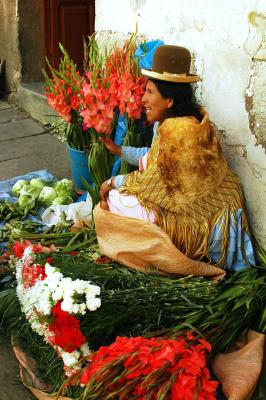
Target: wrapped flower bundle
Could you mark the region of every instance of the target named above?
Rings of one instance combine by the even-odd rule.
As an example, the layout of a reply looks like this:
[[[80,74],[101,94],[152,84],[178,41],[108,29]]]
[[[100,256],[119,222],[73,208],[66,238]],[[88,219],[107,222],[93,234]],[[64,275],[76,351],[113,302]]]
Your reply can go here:
[[[211,351],[211,345],[202,339],[196,340],[189,331],[186,337],[180,337],[176,339],[134,337],[136,338],[117,337],[116,341],[107,347],[102,347],[91,356],[89,365],[79,375],[80,385],[86,385],[82,399],[118,399],[181,400],[214,400],[218,382],[210,380],[210,375],[207,365],[206,353]]]

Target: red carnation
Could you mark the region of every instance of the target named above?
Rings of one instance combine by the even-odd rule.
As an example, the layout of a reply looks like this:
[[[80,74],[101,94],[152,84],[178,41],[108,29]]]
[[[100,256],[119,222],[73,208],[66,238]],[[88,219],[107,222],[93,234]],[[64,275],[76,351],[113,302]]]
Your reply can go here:
[[[61,302],[58,302],[53,308],[52,313],[55,320],[48,326],[49,336],[49,340],[50,344],[58,346],[65,351],[70,353],[80,347],[85,343],[86,339],[82,333],[80,329],[80,321],[76,318],[65,311],[61,310]]]

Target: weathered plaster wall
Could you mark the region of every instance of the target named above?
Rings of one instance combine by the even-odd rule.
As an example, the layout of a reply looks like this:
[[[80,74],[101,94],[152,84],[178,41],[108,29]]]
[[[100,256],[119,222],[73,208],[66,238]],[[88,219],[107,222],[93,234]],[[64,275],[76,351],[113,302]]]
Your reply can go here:
[[[230,165],[238,174],[242,182],[252,228],[258,240],[266,247],[266,158],[265,154],[266,136],[266,46],[265,42],[266,22],[266,5],[265,0],[203,0],[136,0],[96,0],[96,29],[103,41],[115,40],[134,30],[137,20],[139,33],[149,39],[161,38],[167,44],[176,44],[190,48],[193,55],[193,69],[203,78],[197,89],[197,96],[202,105],[206,106],[212,120],[221,134],[224,153]]]
[[[45,65],[44,50],[44,36],[42,20],[42,16],[41,1],[39,0],[33,2],[32,0],[19,0],[18,3],[19,27],[19,41],[22,63],[22,82],[36,82],[43,80],[42,69]]]
[[[42,27],[41,0],[34,1],[30,0],[0,0],[0,58],[6,60],[5,87],[6,93],[9,94],[9,101],[12,102],[16,100],[16,91],[21,81],[25,82],[38,81],[42,81],[42,68],[45,64],[43,47],[44,43]]]
[[[21,59],[19,51],[18,40],[18,30],[17,1],[15,0],[1,0],[0,3],[0,58],[6,60],[5,75],[5,88],[7,93],[15,91],[20,80],[21,68]]]

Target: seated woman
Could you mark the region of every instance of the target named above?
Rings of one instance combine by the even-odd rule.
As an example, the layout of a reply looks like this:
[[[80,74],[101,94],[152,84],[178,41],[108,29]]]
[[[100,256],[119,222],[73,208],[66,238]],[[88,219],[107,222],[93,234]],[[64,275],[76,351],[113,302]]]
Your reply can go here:
[[[220,266],[226,266],[236,271],[249,264],[254,264],[254,258],[244,206],[244,202],[239,179],[230,169],[225,160],[219,143],[206,111],[195,102],[191,84],[201,79],[196,75],[190,74],[191,54],[186,48],[175,46],[162,46],[157,48],[154,56],[152,70],[142,70],[142,74],[148,77],[146,90],[142,100],[148,123],[159,122],[151,149],[140,161],[140,170],[124,176],[113,177],[101,186],[101,207],[123,216],[139,218],[154,222],[166,233],[177,248],[190,258],[198,260],[207,260]],[[105,145],[114,152],[121,155],[121,148],[113,147],[110,143]]]

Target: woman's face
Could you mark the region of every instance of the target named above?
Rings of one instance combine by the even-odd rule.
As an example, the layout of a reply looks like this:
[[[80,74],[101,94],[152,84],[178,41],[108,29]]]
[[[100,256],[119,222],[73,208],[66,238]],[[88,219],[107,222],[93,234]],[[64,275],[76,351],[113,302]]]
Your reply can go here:
[[[153,81],[148,80],[145,92],[143,98],[142,96],[142,101],[146,115],[147,121],[149,122],[153,122],[157,121],[162,122],[164,119],[166,110],[172,106],[173,102],[172,98],[163,98],[157,88]]]

